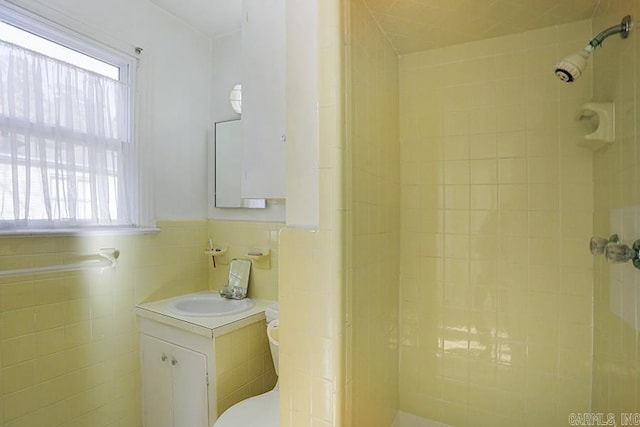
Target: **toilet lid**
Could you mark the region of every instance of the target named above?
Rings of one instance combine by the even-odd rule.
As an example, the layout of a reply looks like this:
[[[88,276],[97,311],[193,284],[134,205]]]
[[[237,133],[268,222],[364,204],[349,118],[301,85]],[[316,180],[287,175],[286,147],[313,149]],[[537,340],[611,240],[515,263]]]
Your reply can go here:
[[[218,418],[213,427],[279,427],[279,394],[277,390],[273,390],[266,393],[242,401],[234,405],[228,409]]]

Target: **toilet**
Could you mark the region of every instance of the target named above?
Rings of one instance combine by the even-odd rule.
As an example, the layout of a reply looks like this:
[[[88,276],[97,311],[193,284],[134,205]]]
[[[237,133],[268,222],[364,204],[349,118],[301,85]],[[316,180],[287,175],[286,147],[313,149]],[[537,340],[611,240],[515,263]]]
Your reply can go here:
[[[212,427],[279,427],[279,388],[277,382],[274,389],[260,395],[252,397],[237,403],[226,410],[217,420]],[[278,315],[278,303],[269,306],[265,311],[265,315],[267,320],[267,334],[276,375],[279,373],[279,362],[278,351],[279,341],[278,328],[279,324]]]

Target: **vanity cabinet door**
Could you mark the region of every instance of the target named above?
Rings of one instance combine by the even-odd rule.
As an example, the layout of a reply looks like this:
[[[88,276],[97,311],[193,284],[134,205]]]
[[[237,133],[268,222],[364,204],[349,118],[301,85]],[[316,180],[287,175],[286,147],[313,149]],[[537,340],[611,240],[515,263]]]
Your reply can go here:
[[[141,368],[143,395],[143,401],[144,423],[146,427],[173,427],[173,410],[170,361],[171,346],[166,342],[147,335],[141,335]]]
[[[143,388],[144,421],[145,427],[209,427],[208,410],[207,365],[207,357],[203,354],[145,334],[141,334],[142,383]]]
[[[173,407],[175,427],[181,426],[208,427],[207,377],[206,356],[186,348],[175,346],[172,351],[173,387]]]

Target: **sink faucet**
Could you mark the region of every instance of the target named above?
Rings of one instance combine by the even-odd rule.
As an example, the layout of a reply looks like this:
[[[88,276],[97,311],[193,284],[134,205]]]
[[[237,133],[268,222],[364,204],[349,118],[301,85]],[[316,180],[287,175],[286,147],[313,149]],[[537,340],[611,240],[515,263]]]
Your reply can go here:
[[[247,290],[239,286],[232,286],[229,284],[219,291],[220,295],[225,298],[238,300],[243,299],[247,297]]]

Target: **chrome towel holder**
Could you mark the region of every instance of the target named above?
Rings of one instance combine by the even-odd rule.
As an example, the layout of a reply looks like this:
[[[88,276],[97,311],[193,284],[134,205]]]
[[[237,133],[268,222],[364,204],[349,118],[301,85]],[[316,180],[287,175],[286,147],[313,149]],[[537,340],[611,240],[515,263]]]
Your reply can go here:
[[[65,264],[42,266],[29,267],[9,270],[0,270],[0,278],[6,277],[30,275],[45,273],[64,272],[89,269],[90,268],[98,268],[103,269],[116,267],[120,251],[114,248],[102,248],[95,254],[82,256],[78,256],[78,262],[69,264]]]

